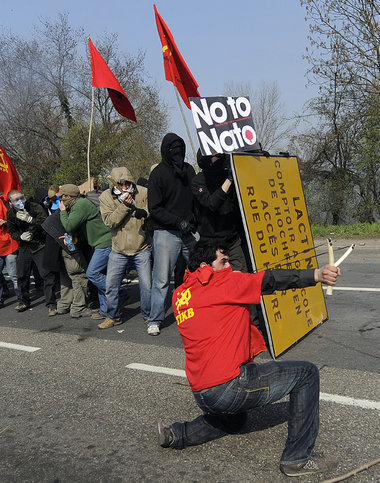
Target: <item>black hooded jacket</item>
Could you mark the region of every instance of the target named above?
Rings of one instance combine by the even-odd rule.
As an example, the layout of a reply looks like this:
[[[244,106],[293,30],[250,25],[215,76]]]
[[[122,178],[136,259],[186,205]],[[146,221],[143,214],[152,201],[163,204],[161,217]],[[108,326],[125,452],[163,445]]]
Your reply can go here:
[[[169,133],[164,136],[161,146],[162,161],[152,172],[149,178],[148,187],[148,207],[150,215],[149,224],[149,229],[152,230],[162,229],[167,230],[178,230],[181,220],[186,220],[191,222],[193,218],[193,198],[191,190],[191,180],[195,176],[195,172],[192,166],[184,161],[185,153],[185,144],[182,138],[173,133]]]
[[[224,192],[221,187],[228,175],[226,159],[221,159],[212,164],[209,156],[201,156],[199,151],[198,156],[198,165],[203,170],[194,177],[191,184],[192,192],[194,196],[195,212],[197,223],[197,229],[199,233],[201,241],[218,241],[227,244],[231,244],[238,238],[242,231],[242,222],[235,190],[234,185],[229,189],[228,194]]]

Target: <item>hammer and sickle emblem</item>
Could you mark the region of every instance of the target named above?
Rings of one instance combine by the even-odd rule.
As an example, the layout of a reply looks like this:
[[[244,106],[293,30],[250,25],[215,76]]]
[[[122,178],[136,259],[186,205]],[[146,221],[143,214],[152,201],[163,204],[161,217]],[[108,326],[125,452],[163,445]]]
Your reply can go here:
[[[185,305],[187,306],[189,305],[189,301],[191,298],[191,294],[190,289],[186,289],[185,291],[181,292],[181,295],[178,299],[177,297],[176,306],[178,312],[180,308],[181,307]]]
[[[8,173],[8,165],[5,160],[4,157],[4,153],[2,149],[0,149],[0,158],[1,160],[0,164],[0,168],[4,171]]]

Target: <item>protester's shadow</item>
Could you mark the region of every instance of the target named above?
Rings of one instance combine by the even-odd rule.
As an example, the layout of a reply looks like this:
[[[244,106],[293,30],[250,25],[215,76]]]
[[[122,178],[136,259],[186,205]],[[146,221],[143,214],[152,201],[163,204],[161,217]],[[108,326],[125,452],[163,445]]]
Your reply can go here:
[[[261,431],[278,425],[288,421],[289,415],[289,402],[284,401],[248,411],[246,423],[239,433],[243,434],[253,432]]]

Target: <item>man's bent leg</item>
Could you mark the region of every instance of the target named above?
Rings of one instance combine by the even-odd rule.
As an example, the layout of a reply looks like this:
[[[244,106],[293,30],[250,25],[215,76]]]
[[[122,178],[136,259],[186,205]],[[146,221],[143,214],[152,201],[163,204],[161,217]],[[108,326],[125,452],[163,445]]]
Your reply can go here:
[[[234,405],[238,405],[240,409],[248,409],[275,402],[289,394],[290,396],[288,430],[288,436],[281,460],[281,464],[293,464],[306,461],[311,455],[318,434],[319,420],[319,370],[314,364],[304,361],[273,361],[262,364],[253,363],[242,366],[240,387],[246,395],[244,401],[234,401]],[[255,394],[259,389],[267,390],[267,396],[264,401],[258,402]],[[231,406],[230,410],[235,410]]]
[[[202,444],[222,437],[226,435],[239,432],[245,424],[248,415],[244,412],[235,414],[218,414],[206,413],[189,422],[180,423],[178,422],[174,423],[169,427],[173,435],[173,440],[169,447],[176,449],[182,449],[186,447]]]

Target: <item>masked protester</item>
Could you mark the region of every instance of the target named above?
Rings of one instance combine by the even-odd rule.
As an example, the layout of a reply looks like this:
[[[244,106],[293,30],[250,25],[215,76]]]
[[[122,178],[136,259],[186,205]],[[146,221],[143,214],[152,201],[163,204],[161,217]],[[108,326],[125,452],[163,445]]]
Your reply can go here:
[[[217,154],[213,156],[202,156],[198,149],[197,158],[198,164],[202,171],[193,178],[191,186],[194,197],[196,217],[198,223],[197,227],[201,243],[220,243],[228,248],[229,260],[233,270],[247,272],[246,262],[241,243],[241,235],[243,231],[243,227],[235,189],[233,183],[227,154]]]
[[[10,237],[7,227],[7,212],[9,208],[9,204],[4,196],[0,195],[0,308],[4,306],[4,300],[9,294],[8,286],[2,273],[4,265],[12,282],[16,296],[18,296],[19,292],[17,286],[17,259],[19,243]]]
[[[195,230],[193,211],[193,198],[191,190],[191,181],[195,174],[193,167],[184,161],[185,157],[185,144],[182,138],[173,133],[169,133],[164,136],[161,147],[162,162],[152,171],[149,178],[148,189],[149,227],[153,232],[153,255],[154,259],[150,317],[148,323],[148,335],[160,335],[160,326],[165,317],[165,302],[169,287],[170,279],[179,254],[182,252],[187,262],[189,251],[196,241],[192,234]]]
[[[76,236],[80,239],[85,240],[94,250],[86,272],[87,278],[97,287],[99,302],[99,312],[92,315],[92,319],[98,320],[105,319],[107,310],[106,293],[106,274],[109,255],[111,251],[111,231],[102,221],[99,211],[93,203],[87,199],[80,197],[80,192],[78,186],[71,184],[66,184],[61,186],[59,193],[60,197],[59,205],[60,213],[60,220],[66,232]],[[87,310],[83,314],[83,316],[88,316]]]
[[[112,250],[109,257],[106,282],[107,312],[107,319],[98,325],[98,329],[105,329],[122,323],[120,314],[119,293],[121,284],[126,271],[134,268],[138,274],[142,317],[147,321],[149,319],[151,300],[151,253],[150,240],[145,228],[145,221],[148,215],[147,210],[147,189],[135,183],[131,173],[126,167],[112,168],[110,188],[103,192],[100,197],[100,210],[104,223],[111,229],[112,237]],[[117,183],[116,187],[113,181]]]
[[[34,262],[43,281],[43,287],[46,305],[48,308],[48,315],[53,316],[57,314],[56,304],[56,300],[54,288],[55,284],[55,274],[44,267],[44,259],[45,233],[41,226],[47,216],[46,212],[39,204],[29,200],[27,201],[22,193],[16,190],[11,190],[8,194],[8,200],[10,204],[10,208],[7,214],[7,225],[8,231],[13,240],[19,241],[19,254],[17,260],[17,272],[18,288],[20,293],[18,297],[19,302],[15,308],[18,312],[22,312],[26,310],[30,307],[30,296],[29,292],[32,263]]]

